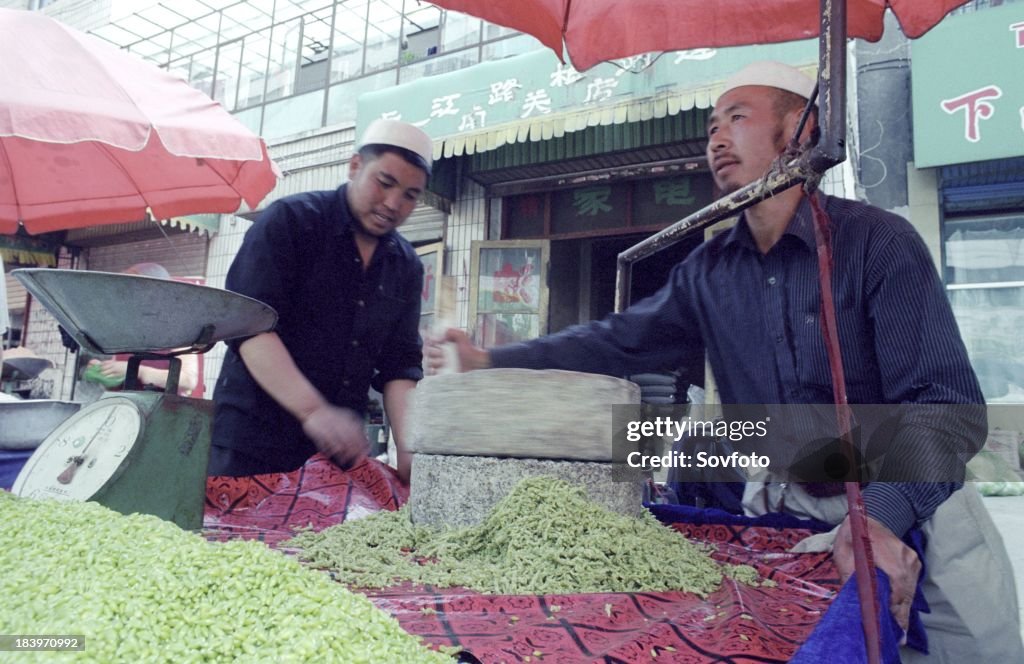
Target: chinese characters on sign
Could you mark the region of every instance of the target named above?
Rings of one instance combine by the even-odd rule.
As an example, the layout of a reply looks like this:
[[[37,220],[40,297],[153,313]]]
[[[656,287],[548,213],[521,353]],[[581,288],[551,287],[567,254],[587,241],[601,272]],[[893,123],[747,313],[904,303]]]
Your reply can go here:
[[[1021,5],[1009,4],[987,10],[952,17],[915,42],[913,46],[914,156],[918,168],[1024,156],[1024,87],[1021,74],[1024,69],[1024,12]]]

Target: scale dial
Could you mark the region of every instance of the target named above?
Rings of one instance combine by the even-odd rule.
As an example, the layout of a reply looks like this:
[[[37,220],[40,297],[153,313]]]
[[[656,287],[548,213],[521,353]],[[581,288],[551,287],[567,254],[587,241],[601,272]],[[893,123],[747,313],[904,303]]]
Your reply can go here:
[[[85,501],[93,497],[128,465],[140,439],[143,427],[143,418],[137,405],[125,397],[105,397],[85,408],[64,422],[44,440],[30,458],[18,476],[12,488],[13,494],[35,498],[48,498],[69,501]]]

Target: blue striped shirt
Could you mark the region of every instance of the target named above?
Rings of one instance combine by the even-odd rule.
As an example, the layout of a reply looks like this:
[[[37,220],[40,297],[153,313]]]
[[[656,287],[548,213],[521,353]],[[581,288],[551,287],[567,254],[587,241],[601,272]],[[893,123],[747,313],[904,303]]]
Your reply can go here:
[[[682,366],[696,352],[705,349],[724,404],[832,404],[831,376],[820,323],[820,289],[811,208],[805,197],[780,240],[764,255],[758,250],[743,216],[734,228],[699,246],[673,270],[667,284],[657,293],[620,313],[529,342],[492,349],[491,358],[494,367],[555,368],[621,376]],[[822,196],[830,220],[833,242],[833,291],[849,400],[852,404],[980,404],[984,401],[943,287],[923,240],[904,218],[855,201]],[[951,421],[904,422],[893,443],[902,447],[903,463],[940,465],[930,476],[951,479],[947,482],[873,482],[863,490],[868,513],[901,537],[908,528],[930,517],[941,502],[962,485],[963,459],[978,451],[985,441],[984,411],[959,409],[939,410]],[[939,448],[934,436],[952,434],[956,454],[928,453]],[[968,415],[974,421],[955,421]]]

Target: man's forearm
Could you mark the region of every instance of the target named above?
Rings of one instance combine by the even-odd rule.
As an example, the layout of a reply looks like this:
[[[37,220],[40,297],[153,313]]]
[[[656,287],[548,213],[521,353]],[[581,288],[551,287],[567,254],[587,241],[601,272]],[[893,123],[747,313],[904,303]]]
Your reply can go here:
[[[411,474],[411,454],[408,449],[406,436],[407,430],[409,401],[412,397],[416,385],[415,381],[406,379],[397,379],[385,383],[383,393],[385,410],[388,417],[396,445],[397,463],[398,474],[404,482],[408,482]]]
[[[290,353],[276,333],[270,332],[247,339],[239,348],[239,352],[249,372],[260,386],[283,408],[301,422],[311,413],[326,403],[323,397],[309,381],[296,365]]]

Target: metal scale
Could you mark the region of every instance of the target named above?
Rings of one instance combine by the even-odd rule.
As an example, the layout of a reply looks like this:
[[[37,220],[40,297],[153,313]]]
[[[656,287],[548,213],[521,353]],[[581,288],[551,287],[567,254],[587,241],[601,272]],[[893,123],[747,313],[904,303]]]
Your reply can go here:
[[[59,425],[36,449],[11,487],[16,495],[72,501],[92,500],[124,514],[136,512],[156,515],[187,529],[200,529],[202,523],[213,401],[178,396],[177,391],[181,354],[206,352],[218,341],[270,331],[276,323],[277,313],[262,302],[221,289],[142,276],[72,270],[22,269],[11,272],[84,349],[96,354],[131,353],[123,391],[106,394]],[[144,359],[170,359],[167,386],[163,392],[136,390],[139,364]]]

